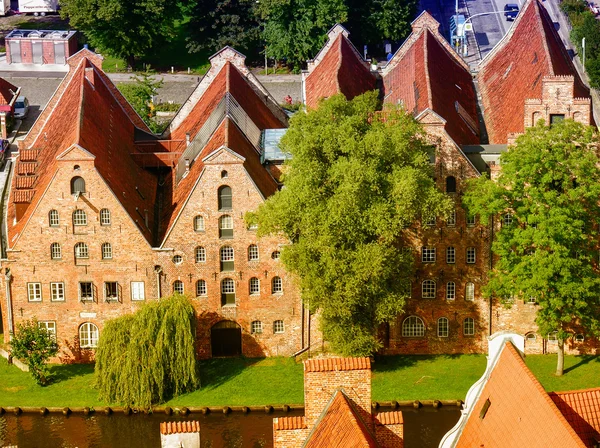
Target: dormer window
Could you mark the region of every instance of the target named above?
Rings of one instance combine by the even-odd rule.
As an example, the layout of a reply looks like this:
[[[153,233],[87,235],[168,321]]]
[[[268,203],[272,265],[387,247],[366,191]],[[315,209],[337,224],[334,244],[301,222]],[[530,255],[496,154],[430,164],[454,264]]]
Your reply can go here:
[[[78,195],[79,195],[86,192],[85,183],[84,179],[80,176],[76,176],[71,179],[71,194]]]

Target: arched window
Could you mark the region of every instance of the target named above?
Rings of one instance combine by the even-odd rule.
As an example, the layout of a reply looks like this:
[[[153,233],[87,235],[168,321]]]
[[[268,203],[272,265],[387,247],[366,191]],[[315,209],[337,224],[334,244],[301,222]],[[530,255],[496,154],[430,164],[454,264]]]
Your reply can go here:
[[[576,334],[574,337],[574,341],[578,343],[584,342],[585,338],[583,334]]]
[[[275,320],[273,324],[273,328],[274,334],[280,334],[284,333],[285,329],[283,320]]]
[[[251,324],[251,333],[254,334],[261,334],[263,331],[263,326],[261,321],[253,321]]]
[[[206,281],[201,279],[196,282],[196,296],[206,296],[207,294],[207,290]]]
[[[85,259],[89,258],[89,253],[87,244],[82,242],[80,242],[75,245],[74,249],[75,253],[75,258],[78,259]]]
[[[446,192],[449,193],[456,193],[456,178],[453,176],[449,176],[447,177],[446,178]]]
[[[425,299],[434,299],[436,295],[436,285],[434,281],[432,280],[424,280],[422,283],[422,298]]]
[[[446,317],[442,317],[438,319],[437,324],[437,331],[438,337],[448,337],[449,335],[449,322],[447,318]]]
[[[233,218],[229,215],[222,215],[219,219],[219,238],[233,238]]]
[[[86,192],[85,186],[85,182],[83,178],[79,176],[78,176],[71,178],[71,194],[81,194]]]
[[[221,281],[221,300],[222,306],[231,305],[235,305],[235,283],[231,278],[226,278]]]
[[[425,326],[423,322],[419,317],[415,316],[409,316],[403,321],[402,326],[402,337],[423,337],[425,332]]]
[[[178,280],[175,280],[173,284],[173,290],[175,293],[182,294],[184,293],[184,285],[182,281]]]
[[[474,283],[470,282],[468,282],[467,284],[466,282],[465,295],[465,300],[470,301],[474,301],[475,297],[475,287]]]
[[[226,170],[222,170],[221,173],[221,178],[228,178],[228,172]]]
[[[111,225],[111,215],[110,210],[109,210],[105,208],[100,210],[100,225],[103,226],[107,226]]]
[[[204,217],[200,215],[196,215],[194,219],[194,230],[197,232],[204,232],[205,228]]]
[[[223,246],[220,250],[220,261],[221,271],[234,271],[234,249],[230,246]]]
[[[446,285],[446,300],[455,300],[456,296],[456,286],[454,282],[448,282]]]
[[[61,259],[62,257],[61,245],[58,243],[52,243],[50,247],[51,257],[52,260]]]
[[[200,246],[197,246],[195,250],[195,262],[198,263],[202,263],[206,262],[206,251],[204,247]]]
[[[83,226],[87,225],[87,216],[84,210],[80,209],[78,209],[73,212],[73,225],[76,226]]]
[[[532,332],[528,333],[527,333],[525,337],[527,343],[528,342],[532,342],[536,341],[536,334]]]
[[[465,318],[463,324],[463,331],[464,335],[469,336],[471,336],[475,334],[475,328],[474,319],[472,318]]]
[[[101,247],[102,257],[102,259],[106,260],[107,259],[112,259],[112,245],[109,243],[103,243]]]
[[[260,294],[260,280],[256,277],[252,277],[249,282],[249,294],[252,295],[256,295]]]
[[[248,247],[248,261],[258,261],[259,259],[259,251],[257,245],[253,244],[252,244]]]
[[[548,334],[547,339],[549,343],[556,344],[558,341],[558,333],[557,331],[553,331]]]
[[[275,276],[272,280],[272,294],[279,294],[283,292],[282,280],[281,277]]]
[[[232,189],[228,186],[221,186],[218,190],[218,210],[232,210]]]
[[[98,328],[95,324],[88,322],[82,324],[79,328],[79,344],[81,348],[96,348],[98,343],[99,337],[99,332]]]
[[[54,227],[58,227],[60,223],[59,218],[59,214],[57,210],[51,210],[49,213],[49,226]]]

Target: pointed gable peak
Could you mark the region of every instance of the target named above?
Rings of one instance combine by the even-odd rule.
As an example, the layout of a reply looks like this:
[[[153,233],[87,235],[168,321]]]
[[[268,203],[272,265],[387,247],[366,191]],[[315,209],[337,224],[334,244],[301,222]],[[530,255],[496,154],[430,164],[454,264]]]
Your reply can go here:
[[[411,24],[413,33],[418,33],[422,28],[427,28],[434,32],[438,34],[440,25],[439,23],[428,11],[424,10]]]
[[[74,144],[58,155],[56,156],[56,160],[65,161],[92,161],[97,157],[78,144]]]
[[[246,66],[245,62],[246,56],[229,46],[226,46],[220,50],[209,58],[211,64],[211,68],[219,69],[224,66],[230,63],[236,67],[240,71],[245,75],[249,72]]]
[[[242,156],[233,150],[226,146],[221,146],[221,147],[212,152],[203,158],[202,161],[205,165],[213,165],[238,164],[243,163],[246,159]]]
[[[77,67],[82,59],[84,59],[87,67],[91,66],[87,64],[92,64],[99,69],[102,69],[102,65],[104,58],[101,54],[96,53],[92,51],[87,48],[84,48],[79,51],[67,59],[67,63],[69,64],[71,70]]]
[[[349,34],[350,34],[348,30],[340,24],[336,24],[329,30],[327,34],[329,39],[334,41],[336,37],[341,34],[345,37],[348,38]]]

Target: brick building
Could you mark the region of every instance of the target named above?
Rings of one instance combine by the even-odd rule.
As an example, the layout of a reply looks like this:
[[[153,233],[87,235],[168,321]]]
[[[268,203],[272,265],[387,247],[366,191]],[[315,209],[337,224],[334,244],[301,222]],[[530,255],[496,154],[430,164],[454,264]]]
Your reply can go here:
[[[63,65],[67,64],[67,59],[77,52],[78,44],[76,36],[76,31],[60,30],[28,30],[14,29],[5,37],[6,45],[6,59],[9,64],[15,63],[30,64],[52,64]]]
[[[198,313],[198,355],[204,357],[242,353],[247,356],[290,355],[308,345],[308,320],[292,278],[284,273],[279,260],[280,247],[287,242],[279,237],[257,239],[256,230],[248,227],[243,219],[246,212],[254,209],[278,188],[278,182],[261,163],[258,143],[263,129],[287,127],[287,117],[244,65],[244,57],[228,47],[211,57],[211,68],[162,136],[153,135],[101,69],[101,57],[84,49],[69,59],[70,71],[20,147],[9,192],[6,256],[3,261],[3,298],[1,307],[6,341],[18,322],[35,316],[57,335],[63,349],[60,357],[66,361],[88,359],[106,320],[135,310],[142,301],[180,292],[192,297]]]

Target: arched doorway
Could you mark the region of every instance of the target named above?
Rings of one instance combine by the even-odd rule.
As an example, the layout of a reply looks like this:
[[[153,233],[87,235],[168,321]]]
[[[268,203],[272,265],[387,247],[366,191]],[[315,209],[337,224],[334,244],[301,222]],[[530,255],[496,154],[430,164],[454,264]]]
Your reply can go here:
[[[212,355],[213,357],[234,356],[238,356],[242,354],[241,345],[241,327],[236,322],[226,320],[216,323],[211,329],[211,343]]]

